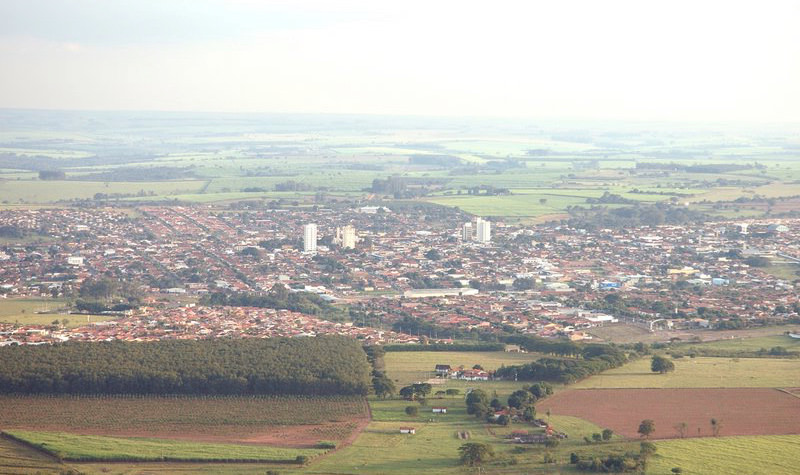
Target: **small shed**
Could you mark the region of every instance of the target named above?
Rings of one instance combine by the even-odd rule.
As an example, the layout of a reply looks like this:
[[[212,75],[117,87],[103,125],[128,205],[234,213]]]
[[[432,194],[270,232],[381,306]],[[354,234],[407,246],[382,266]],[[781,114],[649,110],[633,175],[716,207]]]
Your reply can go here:
[[[400,429],[400,433],[403,434],[416,434],[416,429],[412,427],[401,427]]]
[[[433,407],[432,410],[433,413],[437,413],[446,414],[447,412],[447,408],[445,407]]]

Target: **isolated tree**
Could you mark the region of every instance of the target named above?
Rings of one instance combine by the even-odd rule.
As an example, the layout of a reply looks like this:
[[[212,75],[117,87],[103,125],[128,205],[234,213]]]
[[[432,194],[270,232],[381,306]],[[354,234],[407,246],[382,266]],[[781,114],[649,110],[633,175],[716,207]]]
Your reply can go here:
[[[410,416],[417,416],[418,414],[418,407],[416,406],[407,406],[405,409],[405,413]]]
[[[383,398],[390,396],[395,392],[395,386],[392,380],[385,375],[387,374],[380,372],[373,377],[372,382],[373,388],[375,393],[378,397]]]
[[[646,419],[641,422],[638,428],[638,432],[641,436],[646,438],[655,431],[655,425],[653,420]]]
[[[685,422],[680,422],[674,426],[675,430],[677,431],[680,438],[685,438],[686,435],[688,431],[688,424]]]
[[[399,390],[399,395],[403,398],[407,400],[414,400],[415,398],[415,393],[412,386],[405,386]]]
[[[494,451],[491,445],[483,443],[471,442],[459,447],[460,457],[461,463],[470,466],[479,465],[484,462],[491,460],[494,456]]]
[[[720,431],[722,427],[722,425],[721,421],[720,421],[715,418],[711,418],[710,422],[713,436],[715,437],[719,436]]]
[[[451,388],[446,390],[446,394],[449,396],[456,396],[460,394],[460,390],[458,389]]]
[[[601,434],[602,438],[603,441],[607,441],[611,439],[613,435],[613,430],[609,429],[604,429]]]
[[[671,371],[674,371],[675,367],[673,362],[666,358],[656,355],[652,357],[651,366],[651,371],[661,373],[659,374],[664,374]]]

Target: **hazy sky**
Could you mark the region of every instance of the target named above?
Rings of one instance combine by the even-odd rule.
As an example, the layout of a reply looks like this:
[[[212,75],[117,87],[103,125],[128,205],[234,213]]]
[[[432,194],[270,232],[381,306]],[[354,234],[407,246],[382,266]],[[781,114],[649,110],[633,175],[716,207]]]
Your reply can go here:
[[[306,112],[691,120],[800,121],[800,1],[554,1],[392,1],[120,0],[1,0],[0,11],[0,108],[17,108]]]

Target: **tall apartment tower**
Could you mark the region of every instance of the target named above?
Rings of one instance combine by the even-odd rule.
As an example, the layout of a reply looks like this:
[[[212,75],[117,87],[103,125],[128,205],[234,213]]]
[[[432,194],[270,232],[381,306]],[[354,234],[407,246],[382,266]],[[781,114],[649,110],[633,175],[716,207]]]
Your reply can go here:
[[[476,231],[476,239],[478,242],[482,242],[486,243],[491,241],[491,224],[488,220],[484,220],[481,218],[477,218]]]
[[[466,222],[462,227],[461,233],[462,241],[467,242],[472,241],[474,236],[472,223],[470,222]]]
[[[316,224],[306,224],[303,228],[303,246],[304,252],[316,252],[317,248],[317,228]]]
[[[357,241],[357,237],[355,228],[350,225],[342,227],[337,227],[334,242],[343,248],[348,249],[354,249],[356,245]]]

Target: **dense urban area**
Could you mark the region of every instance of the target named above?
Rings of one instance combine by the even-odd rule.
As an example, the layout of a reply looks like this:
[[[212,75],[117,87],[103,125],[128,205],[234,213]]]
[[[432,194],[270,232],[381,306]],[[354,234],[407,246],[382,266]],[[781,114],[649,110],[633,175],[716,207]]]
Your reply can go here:
[[[0,323],[1,345],[36,344],[69,341],[196,339],[227,336],[254,337],[336,334],[352,336],[368,344],[450,342],[454,339],[497,341],[499,336],[522,334],[579,341],[593,338],[589,329],[605,325],[633,325],[655,332],[690,328],[731,329],[800,322],[797,279],[780,278],[764,271],[773,261],[800,262],[800,219],[718,221],[694,224],[604,228],[563,222],[526,226],[476,220],[457,211],[437,206],[409,205],[401,207],[369,206],[272,209],[245,204],[230,208],[204,206],[182,207],[28,209],[0,211],[0,233],[7,238],[25,239],[24,245],[5,244],[0,253],[0,290],[3,298],[40,299],[40,312],[64,314],[47,325]]]

